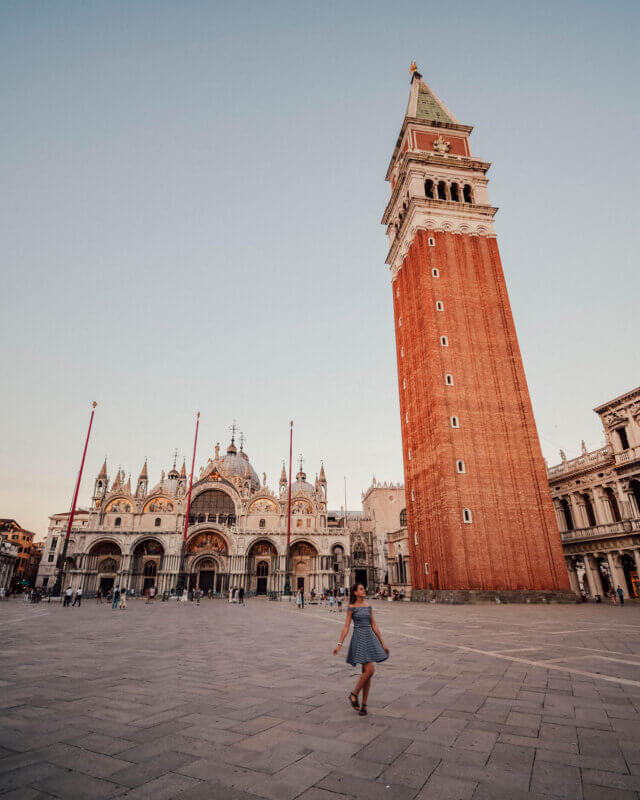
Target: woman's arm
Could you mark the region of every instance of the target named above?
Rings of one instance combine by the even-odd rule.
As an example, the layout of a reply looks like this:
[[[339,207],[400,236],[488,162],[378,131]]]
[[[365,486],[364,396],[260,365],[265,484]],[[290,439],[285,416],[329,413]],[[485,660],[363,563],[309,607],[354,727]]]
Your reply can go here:
[[[346,620],[340,635],[340,637],[336,648],[332,651],[335,656],[339,651],[346,636],[350,625],[353,614],[352,610],[348,610]]]
[[[371,625],[372,629],[376,635],[380,642],[380,643],[387,654],[389,653],[389,648],[386,647],[384,643],[380,632],[374,619],[373,612],[371,610]]]

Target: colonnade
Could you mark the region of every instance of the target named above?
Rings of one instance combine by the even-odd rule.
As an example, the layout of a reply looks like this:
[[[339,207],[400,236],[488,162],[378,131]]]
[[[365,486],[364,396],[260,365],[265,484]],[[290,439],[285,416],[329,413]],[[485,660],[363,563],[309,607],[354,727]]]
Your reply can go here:
[[[640,577],[640,548],[631,547],[614,550],[596,549],[592,552],[566,556],[567,567],[572,589],[579,593],[581,589],[577,572],[576,564],[578,560],[582,561],[586,586],[591,597],[599,596],[604,598],[605,594],[600,567],[600,559],[605,559],[613,589],[621,588],[625,598],[630,598],[630,593],[626,575],[621,562],[622,558],[625,554],[630,555],[634,561],[637,576]]]

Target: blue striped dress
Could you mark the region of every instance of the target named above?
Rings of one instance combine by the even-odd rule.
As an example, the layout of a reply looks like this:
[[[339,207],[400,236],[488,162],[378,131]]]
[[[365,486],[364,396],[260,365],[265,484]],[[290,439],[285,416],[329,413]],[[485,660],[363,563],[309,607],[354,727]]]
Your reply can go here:
[[[380,662],[386,660],[388,656],[371,626],[371,606],[354,607],[349,605],[348,611],[352,611],[353,615],[352,619],[354,628],[346,660],[350,665],[354,666],[371,662]]]

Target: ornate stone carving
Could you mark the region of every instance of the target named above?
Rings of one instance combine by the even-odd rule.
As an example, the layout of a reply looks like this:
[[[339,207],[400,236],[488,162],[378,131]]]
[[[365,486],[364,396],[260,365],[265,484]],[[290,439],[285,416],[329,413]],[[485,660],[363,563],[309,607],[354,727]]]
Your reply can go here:
[[[441,134],[433,143],[433,147],[434,151],[442,155],[449,153],[450,149],[450,143],[444,139]]]

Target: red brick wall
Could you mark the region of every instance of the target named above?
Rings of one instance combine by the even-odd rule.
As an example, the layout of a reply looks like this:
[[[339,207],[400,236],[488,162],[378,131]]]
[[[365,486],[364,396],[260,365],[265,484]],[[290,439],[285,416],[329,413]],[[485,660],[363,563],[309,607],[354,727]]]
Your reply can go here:
[[[417,588],[525,590],[550,590],[570,588],[496,241],[486,237],[419,231],[393,284],[409,538],[413,584]],[[462,510],[466,507],[472,510],[473,524],[463,524]],[[456,459],[465,461],[466,474],[456,472]],[[460,429],[451,428],[450,415],[458,416]],[[445,373],[453,374],[454,386],[445,386]],[[441,347],[440,336],[447,335],[450,346]],[[444,302],[444,312],[436,311],[437,300]],[[440,278],[432,278],[432,267],[439,269]],[[428,247],[428,236],[435,238],[436,246]],[[429,565],[429,575],[425,575],[425,560]]]

